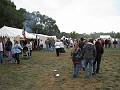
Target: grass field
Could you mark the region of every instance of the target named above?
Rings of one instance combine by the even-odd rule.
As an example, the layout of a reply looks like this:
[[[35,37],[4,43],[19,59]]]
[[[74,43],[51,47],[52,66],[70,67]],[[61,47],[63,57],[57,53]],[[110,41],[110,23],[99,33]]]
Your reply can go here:
[[[5,61],[3,62],[6,62],[2,65],[0,65],[0,90],[120,90],[120,49],[116,48],[118,49],[110,48],[112,49],[104,49],[104,54],[102,58],[100,74],[94,75],[92,80],[88,79],[89,78],[84,78],[84,73],[81,68],[79,74],[80,77],[78,78],[73,78],[72,75],[72,71],[73,67],[72,62],[70,56],[70,49],[67,49],[67,53],[65,54],[60,55],[60,57],[56,57],[56,56],[55,52],[45,52],[33,51],[33,55],[32,56],[29,60],[25,60],[21,59],[21,63],[20,65],[12,63],[12,64]],[[58,73],[61,75],[59,77],[55,77],[54,74],[55,74],[54,70],[58,70]]]

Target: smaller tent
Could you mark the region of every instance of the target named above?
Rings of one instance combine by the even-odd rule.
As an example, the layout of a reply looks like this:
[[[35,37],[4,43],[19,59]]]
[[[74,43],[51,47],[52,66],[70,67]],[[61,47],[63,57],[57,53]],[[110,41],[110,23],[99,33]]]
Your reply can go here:
[[[109,35],[100,35],[100,38],[104,39],[109,38],[111,38],[111,36]]]
[[[45,42],[47,39],[48,38],[54,38],[52,39],[57,40],[57,37],[56,36],[52,36],[40,34],[30,33],[37,36],[40,41],[42,39],[44,44],[43,45],[44,49],[46,47]]]

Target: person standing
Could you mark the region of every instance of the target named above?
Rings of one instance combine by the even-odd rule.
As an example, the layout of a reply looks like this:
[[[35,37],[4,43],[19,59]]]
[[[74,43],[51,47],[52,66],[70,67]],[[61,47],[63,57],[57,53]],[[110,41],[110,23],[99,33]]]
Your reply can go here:
[[[57,58],[59,56],[60,50],[60,42],[57,40],[56,39],[55,46]]]
[[[81,52],[83,52],[83,46],[85,45],[84,38],[81,37],[79,44],[79,48],[81,48]],[[84,62],[85,62],[83,58],[81,65],[82,64],[83,71],[85,71],[85,67]]]
[[[0,64],[3,64],[3,55],[4,49],[3,42],[0,41]]]
[[[73,76],[74,78],[78,77],[79,68],[80,68],[81,59],[80,55],[81,57],[80,53],[81,55],[81,49],[79,48],[77,42],[72,49],[72,53],[71,51],[72,57],[72,61],[74,66],[73,67]]]
[[[108,48],[108,39],[106,37],[105,42],[105,48]]]
[[[70,40],[70,45],[69,43],[71,50],[73,48],[74,44],[72,38]]]
[[[34,42],[30,41],[31,48],[30,49],[30,58],[32,56],[33,44],[33,43]]]
[[[117,41],[118,40],[114,39],[113,44],[114,44],[114,48],[116,48]]]
[[[82,58],[84,58],[85,62],[85,77],[87,77],[88,75],[88,68],[87,67],[89,63],[89,75],[90,79],[92,79],[93,66],[93,62],[95,58],[96,54],[96,50],[95,45],[91,42],[93,42],[93,39],[91,39],[87,42],[86,43],[83,47],[83,54]]]
[[[93,74],[95,74],[99,73],[100,66],[101,60],[102,55],[104,51],[103,47],[97,40],[95,44],[96,50],[96,55],[95,60],[93,64]],[[96,65],[96,63],[97,63],[97,64]]]
[[[51,41],[51,50],[54,51],[55,45],[55,40],[53,38]]]
[[[28,48],[28,56],[32,57],[31,56],[32,51],[30,50],[32,50],[32,46],[29,40],[26,45]]]
[[[111,43],[111,39],[109,37],[108,44],[108,48],[111,48],[112,47]]]
[[[48,37],[46,41],[45,40],[46,47],[46,51],[49,52],[50,50],[49,44],[50,42]]]
[[[13,49],[13,51],[15,62],[17,62],[17,64],[20,64],[19,54],[20,54],[22,49],[23,49],[21,45],[19,44],[17,40],[14,40],[14,45],[12,51]]]
[[[118,40],[118,45],[120,49],[120,37]]]
[[[12,41],[11,43],[10,38],[8,38],[6,43],[5,44],[5,48],[7,56],[7,59],[10,63],[11,61],[11,57],[10,53],[12,48]]]
[[[40,50],[43,50],[43,42],[42,38],[39,42],[39,44]]]

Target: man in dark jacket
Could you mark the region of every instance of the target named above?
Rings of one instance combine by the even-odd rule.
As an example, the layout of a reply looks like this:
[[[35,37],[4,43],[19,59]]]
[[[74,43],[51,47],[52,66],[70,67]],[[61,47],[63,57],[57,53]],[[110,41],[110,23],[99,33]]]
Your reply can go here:
[[[86,43],[83,48],[83,57],[85,61],[85,77],[89,76],[88,75],[87,67],[89,62],[89,68],[90,72],[89,70],[90,79],[92,79],[93,66],[93,62],[96,55],[96,49],[94,44],[90,42],[93,42],[93,39],[91,39],[87,42]]]
[[[79,48],[81,48],[81,52],[83,52],[83,46],[85,45],[84,38],[82,36],[80,39]],[[83,71],[85,71],[85,67],[84,62],[85,62],[83,58],[81,65],[82,64]]]
[[[11,43],[10,38],[8,38],[6,43],[5,44],[5,48],[7,56],[7,60],[10,61],[11,61],[11,57],[10,54],[12,47],[12,41]]]
[[[100,41],[96,41],[95,45],[96,49],[96,53],[97,51],[96,55],[95,60],[93,64],[93,74],[95,74],[99,73],[100,66],[102,55],[104,52],[103,46],[98,42]]]

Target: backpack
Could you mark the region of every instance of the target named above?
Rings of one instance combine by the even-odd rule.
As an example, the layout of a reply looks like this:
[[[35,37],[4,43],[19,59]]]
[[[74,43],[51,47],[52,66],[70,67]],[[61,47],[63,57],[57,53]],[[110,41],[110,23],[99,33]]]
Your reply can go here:
[[[90,60],[93,59],[93,58],[95,54],[95,49],[93,45],[88,45],[90,46],[86,46],[84,52],[84,56],[86,60]]]
[[[72,53],[72,60],[73,62],[77,62],[81,60],[81,48],[79,48],[73,52]]]

